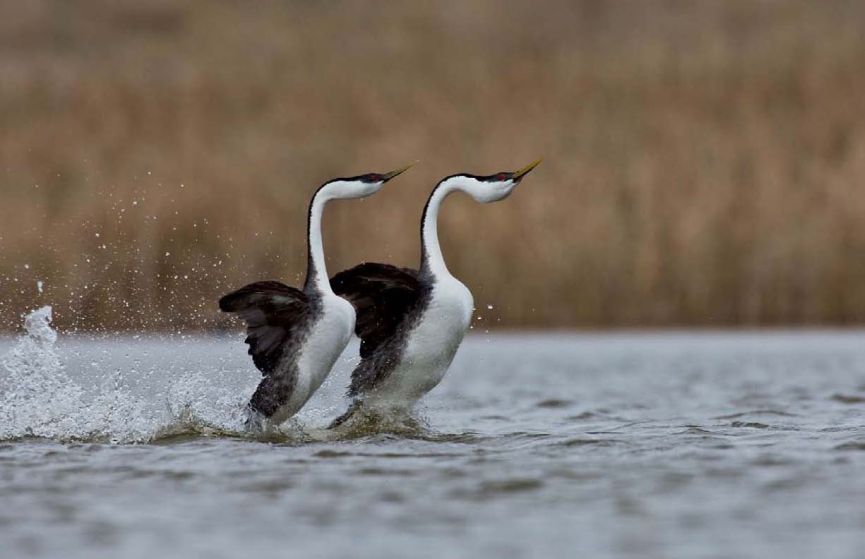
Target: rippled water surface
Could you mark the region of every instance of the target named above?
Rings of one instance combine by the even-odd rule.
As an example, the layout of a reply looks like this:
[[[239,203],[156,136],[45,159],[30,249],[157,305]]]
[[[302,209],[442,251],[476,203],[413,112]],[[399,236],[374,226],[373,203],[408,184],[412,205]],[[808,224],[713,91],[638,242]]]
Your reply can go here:
[[[5,557],[489,557],[553,557],[860,558],[865,554],[865,334],[858,332],[706,334],[508,335],[470,336],[444,381],[421,406],[429,430],[412,436],[377,434],[349,440],[334,440],[321,428],[345,408],[341,396],[352,361],[347,358],[299,418],[306,434],[292,433],[268,442],[221,434],[236,428],[238,410],[257,382],[240,337],[177,339],[49,339],[37,332],[28,338],[0,343],[7,356],[0,373],[0,556]]]

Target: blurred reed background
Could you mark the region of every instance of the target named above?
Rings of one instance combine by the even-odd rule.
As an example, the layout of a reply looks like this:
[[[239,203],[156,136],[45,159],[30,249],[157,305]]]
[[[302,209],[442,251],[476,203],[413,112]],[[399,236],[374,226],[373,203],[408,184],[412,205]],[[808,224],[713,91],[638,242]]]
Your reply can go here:
[[[18,328],[21,312],[38,304],[54,304],[57,324],[68,330],[177,330],[225,325],[214,308],[217,296],[248,281],[270,278],[299,282],[305,267],[305,216],[309,194],[326,178],[390,169],[418,159],[422,163],[366,202],[334,202],[324,216],[330,273],[366,259],[416,265],[418,222],[424,199],[438,178],[457,171],[484,173],[514,169],[542,155],[545,162],[504,202],[482,207],[463,196],[447,201],[440,227],[449,268],[474,290],[481,327],[575,327],[705,325],[845,324],[865,322],[865,3],[859,1],[588,1],[312,2],[96,1],[30,0],[0,3],[0,329]]]

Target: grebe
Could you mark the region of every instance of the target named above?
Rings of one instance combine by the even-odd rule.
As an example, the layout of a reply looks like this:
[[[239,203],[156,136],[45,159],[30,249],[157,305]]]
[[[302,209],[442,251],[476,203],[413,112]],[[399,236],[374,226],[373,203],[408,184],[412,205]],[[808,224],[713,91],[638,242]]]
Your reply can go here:
[[[516,172],[502,172],[487,176],[459,174],[446,177],[436,185],[425,206],[421,222],[421,264],[418,270],[377,263],[364,263],[335,275],[331,280],[333,291],[351,302],[356,312],[355,332],[361,339],[360,352],[361,360],[352,373],[348,396],[354,400],[348,411],[332,423],[332,428],[344,423],[359,409],[376,415],[409,411],[413,404],[442,380],[469,326],[473,310],[473,298],[470,290],[450,273],[443,258],[437,234],[437,219],[442,201],[453,192],[463,191],[482,204],[505,199],[526,175],[540,163],[539,159]]]
[[[263,377],[247,406],[246,428],[253,431],[262,431],[276,426],[297,413],[319,387],[349,341],[355,325],[355,311],[351,305],[332,291],[327,273],[322,243],[321,224],[323,210],[328,200],[366,197],[376,192],[388,181],[407,170],[411,166],[382,174],[374,173],[348,178],[339,178],[327,182],[317,189],[309,205],[307,234],[308,242],[307,276],[302,291],[275,281],[263,281],[252,283],[222,297],[219,301],[220,311],[235,313],[246,322],[248,351]]]

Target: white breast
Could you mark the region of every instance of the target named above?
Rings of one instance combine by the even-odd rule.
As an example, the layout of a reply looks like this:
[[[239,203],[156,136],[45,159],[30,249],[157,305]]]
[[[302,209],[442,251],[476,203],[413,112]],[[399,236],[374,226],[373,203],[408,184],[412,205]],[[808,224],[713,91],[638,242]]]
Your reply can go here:
[[[302,349],[298,359],[298,379],[289,407],[299,410],[320,386],[349,342],[355,326],[355,311],[351,304],[336,295],[323,295],[322,306],[322,315],[314,325]]]
[[[473,297],[467,287],[454,278],[448,277],[435,281],[429,304],[422,314],[419,322],[410,334],[400,362],[384,384],[381,392],[386,393],[388,399],[412,402],[425,394],[440,382],[447,370],[470,324],[473,308]]]

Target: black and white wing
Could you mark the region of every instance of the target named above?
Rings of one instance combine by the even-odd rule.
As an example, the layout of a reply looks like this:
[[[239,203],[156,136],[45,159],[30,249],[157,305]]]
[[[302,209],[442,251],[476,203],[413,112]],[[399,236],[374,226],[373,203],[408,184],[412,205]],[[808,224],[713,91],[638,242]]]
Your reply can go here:
[[[335,275],[331,280],[331,286],[334,292],[351,302],[356,311],[356,321],[355,332],[361,339],[360,353],[362,358],[369,357],[383,343],[393,337],[398,327],[419,299],[420,287],[417,271],[385,264],[373,263],[364,263]]]
[[[353,372],[348,396],[356,396],[374,387],[389,374],[395,365],[402,340],[400,334],[407,329],[423,298],[424,287],[415,270],[376,263],[364,263],[334,276],[330,281],[333,291],[352,303],[356,311],[356,333],[361,339],[360,353],[361,361]]]
[[[275,281],[263,281],[250,284],[224,296],[219,301],[219,309],[225,312],[235,313],[247,323],[247,337],[245,341],[249,346],[248,352],[251,356],[256,367],[266,376],[274,372],[277,368],[286,350],[296,349],[299,344],[311,317],[310,301],[304,292]]]

